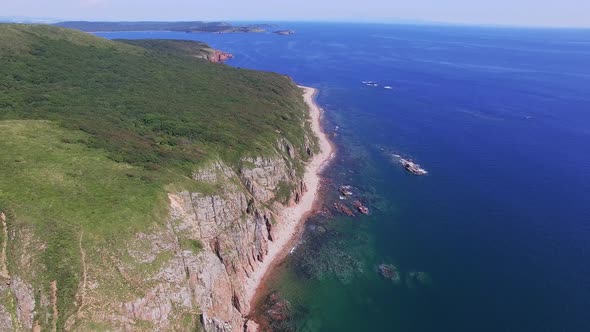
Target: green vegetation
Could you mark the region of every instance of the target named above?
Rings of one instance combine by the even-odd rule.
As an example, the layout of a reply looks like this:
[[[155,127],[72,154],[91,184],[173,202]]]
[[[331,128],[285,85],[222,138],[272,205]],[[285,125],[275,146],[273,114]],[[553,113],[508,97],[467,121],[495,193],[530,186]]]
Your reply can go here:
[[[42,276],[44,285],[55,279],[58,284],[58,307],[63,317],[73,310],[75,293],[80,280],[81,268],[79,244],[80,232],[84,231],[85,243],[105,242],[116,243],[135,232],[161,221],[166,215],[167,203],[162,184],[148,180],[144,175],[149,172],[139,167],[113,161],[109,159],[104,151],[90,148],[79,142],[87,139],[89,135],[81,132],[64,129],[49,121],[29,120],[0,121],[0,200],[3,211],[15,211],[16,217],[9,220],[11,229],[17,228],[17,224],[31,226],[39,232],[47,246],[40,257],[47,271]]]
[[[198,163],[217,155],[232,165],[243,155],[258,155],[273,152],[279,133],[299,148],[303,147],[303,103],[295,86],[288,78],[276,74],[234,68],[213,64],[203,60],[131,46],[123,43],[104,40],[84,33],[48,26],[0,25],[0,40],[11,40],[0,45],[1,76],[0,119],[47,119],[56,121],[69,128],[82,130],[92,135],[86,145],[107,150],[113,160],[142,165],[155,170],[169,166],[189,172]]]
[[[201,58],[210,54],[213,50],[210,46],[204,43],[200,42],[185,40],[177,40],[155,39],[144,40],[144,39],[135,40],[119,39],[118,42],[149,49],[160,55],[174,55]]]
[[[106,236],[110,234],[143,229],[141,225],[153,223],[162,218],[166,212],[166,196],[161,184],[145,177],[151,173],[138,167],[110,160],[104,151],[90,148],[79,142],[85,140],[89,135],[76,131],[66,130],[48,121],[19,120],[15,121],[0,121],[0,173],[2,177],[0,191],[0,201],[7,203],[16,211],[18,220],[28,224],[47,224],[53,222],[60,224],[48,227],[48,233],[61,226],[76,229],[82,228],[97,236]],[[78,238],[74,242],[77,248]],[[63,143],[69,141],[76,143]]]
[[[280,181],[277,187],[275,194],[275,199],[279,202],[284,204],[289,202],[292,193],[294,189],[294,187],[291,183],[284,181]]]
[[[198,254],[199,252],[203,250],[203,245],[201,241],[196,239],[190,239],[182,238],[181,241],[181,248],[191,250],[194,254]]]
[[[38,267],[37,283],[47,290],[49,281],[56,280],[58,287],[58,330],[62,328],[68,315],[75,311],[75,297],[82,273],[80,243],[82,233],[89,261],[93,259],[93,246],[122,246],[131,235],[163,222],[167,215],[167,190],[195,189],[210,192],[215,191],[215,185],[187,181],[193,169],[213,159],[219,159],[238,169],[243,157],[274,154],[278,137],[284,137],[299,150],[299,156],[304,156],[305,114],[300,92],[288,78],[275,74],[233,68],[194,58],[190,53],[207,45],[197,43],[175,42],[113,42],[83,33],[56,27],[0,24],[0,210],[11,213],[9,229],[30,228],[39,234],[45,246],[40,259],[45,267]],[[181,246],[197,252],[204,246],[198,240],[185,240]],[[301,160],[292,160],[293,166],[301,168]]]

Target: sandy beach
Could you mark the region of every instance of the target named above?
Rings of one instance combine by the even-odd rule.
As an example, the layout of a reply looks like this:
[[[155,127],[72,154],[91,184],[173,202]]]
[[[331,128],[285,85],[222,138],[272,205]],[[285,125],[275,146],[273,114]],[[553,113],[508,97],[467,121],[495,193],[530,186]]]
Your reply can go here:
[[[304,99],[309,109],[311,120],[311,127],[318,139],[320,152],[314,155],[312,159],[306,166],[304,178],[308,191],[302,195],[299,203],[295,205],[286,207],[280,211],[279,218],[279,226],[275,228],[275,241],[269,242],[268,253],[264,260],[257,268],[255,272],[247,281],[245,285],[246,297],[252,306],[258,296],[257,291],[261,286],[266,276],[275,264],[279,263],[288,253],[300,233],[301,226],[305,219],[314,209],[314,204],[317,200],[319,196],[320,182],[320,174],[324,168],[332,158],[334,153],[334,149],[323,130],[321,124],[322,112],[324,111],[315,103],[316,89],[304,86],[300,86],[304,91]]]

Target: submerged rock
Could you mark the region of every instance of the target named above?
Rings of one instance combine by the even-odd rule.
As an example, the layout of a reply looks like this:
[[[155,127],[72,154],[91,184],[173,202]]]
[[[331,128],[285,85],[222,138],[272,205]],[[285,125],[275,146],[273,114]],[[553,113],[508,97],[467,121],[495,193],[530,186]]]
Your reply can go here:
[[[322,234],[326,233],[327,229],[323,226],[317,226],[316,231],[317,233]]]
[[[333,218],[333,215],[331,211],[328,207],[325,207],[320,210],[316,212],[315,216],[317,217],[321,217],[323,218],[318,218],[317,222],[323,222],[327,221],[325,219]]]
[[[419,271],[410,271],[406,279],[406,283],[409,288],[414,288],[418,286],[430,286],[432,283],[432,279],[430,275],[425,272]]]
[[[265,312],[267,315],[275,321],[283,321],[289,319],[290,315],[290,303],[286,300],[282,299],[277,291],[274,291],[268,296],[267,301],[268,306]]]
[[[292,312],[290,303],[281,297],[278,291],[272,291],[264,300],[258,311],[256,322],[258,323],[258,331],[293,331],[292,322]]]
[[[383,277],[387,279],[391,280],[397,283],[398,282],[400,281],[400,275],[397,268],[392,264],[380,264],[378,267],[379,274]]]
[[[325,234],[327,231],[327,230],[324,226],[318,225],[313,225],[309,226],[309,229],[316,234],[319,235]]]
[[[333,205],[335,210],[343,214],[351,217],[355,216],[354,212],[349,208],[346,205],[338,203],[334,203]]]
[[[290,263],[294,271],[300,278],[321,280],[326,277],[334,277],[343,283],[349,283],[358,275],[364,272],[361,258],[358,256],[359,252],[351,249],[347,240],[347,236],[337,231],[331,230],[325,233],[313,232],[315,231],[306,232],[302,244],[292,256]]]

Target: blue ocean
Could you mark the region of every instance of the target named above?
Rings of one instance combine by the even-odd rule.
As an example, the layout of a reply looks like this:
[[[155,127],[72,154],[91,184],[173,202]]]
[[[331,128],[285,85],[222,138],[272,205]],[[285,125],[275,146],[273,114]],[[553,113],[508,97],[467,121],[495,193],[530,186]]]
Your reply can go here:
[[[319,88],[318,102],[325,110],[325,128],[337,146],[338,155],[326,174],[326,213],[310,218],[301,242],[274,274],[267,291],[287,302],[288,315],[268,315],[275,297],[262,303],[256,315],[276,331],[590,331],[590,30],[544,29],[359,24],[281,23],[281,27],[297,31],[289,37],[272,34],[197,34],[162,32],[97,33],[106,38],[167,38],[200,40],[235,55],[228,65],[277,72],[291,76],[298,83]],[[369,207],[371,214],[346,217],[333,210],[333,203],[349,204],[357,198]],[[394,155],[413,160],[429,172],[423,177],[406,172]],[[382,263],[396,270],[396,279],[383,277],[378,269]],[[351,185],[352,198],[340,199],[339,186]]]

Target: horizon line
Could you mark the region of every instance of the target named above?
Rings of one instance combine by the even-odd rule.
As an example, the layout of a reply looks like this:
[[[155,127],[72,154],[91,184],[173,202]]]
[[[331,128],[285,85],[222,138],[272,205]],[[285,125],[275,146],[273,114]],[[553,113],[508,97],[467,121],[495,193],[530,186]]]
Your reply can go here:
[[[491,23],[459,22],[441,21],[437,21],[414,19],[381,18],[369,19],[348,19],[344,18],[324,19],[223,19],[175,19],[171,20],[161,19],[91,19],[65,19],[34,17],[30,17],[19,15],[2,15],[0,18],[0,23],[49,24],[53,24],[67,22],[106,22],[110,23],[125,22],[206,22],[249,23],[316,23],[369,24],[398,25],[431,26],[483,27],[486,28],[499,28],[540,29],[581,30],[590,30],[590,26],[545,25],[523,24]]]

